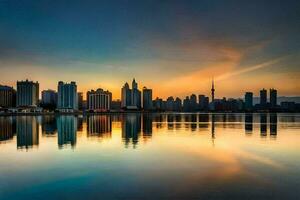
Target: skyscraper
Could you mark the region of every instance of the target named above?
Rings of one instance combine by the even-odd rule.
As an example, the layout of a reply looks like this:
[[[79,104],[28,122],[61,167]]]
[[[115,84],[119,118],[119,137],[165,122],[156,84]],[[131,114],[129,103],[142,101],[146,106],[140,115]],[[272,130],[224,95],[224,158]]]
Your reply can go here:
[[[277,90],[272,88],[271,90],[270,88],[270,105],[272,109],[276,108],[277,104]]]
[[[4,86],[0,85],[0,107],[6,107],[4,108],[10,107],[14,107],[16,102],[16,92],[13,88],[8,86]]]
[[[121,91],[121,106],[122,108],[126,108],[126,107],[131,105],[131,91],[129,87],[129,84],[126,82],[122,88]]]
[[[31,81],[25,80],[27,81],[17,81],[17,106],[20,107],[34,107],[38,106],[39,94],[39,84],[40,83]]]
[[[93,111],[99,112],[103,111],[107,111],[111,109],[112,93],[108,91],[104,91],[104,90],[100,88],[95,91],[93,90],[87,92],[87,104],[88,110]]]
[[[174,105],[174,99],[171,95],[171,97],[168,97],[166,103],[166,110],[169,111],[173,111],[175,106]]]
[[[142,91],[138,90],[138,85],[134,78],[132,82],[132,89],[130,89],[128,83],[125,83],[121,90],[121,104],[122,108],[129,109],[140,109],[141,107],[141,92]]]
[[[263,89],[261,90],[260,91],[260,104],[261,108],[264,108],[262,109],[266,108],[267,102],[267,90]]]
[[[197,100],[197,96],[194,94],[193,93],[190,97],[190,111],[197,111],[198,107]]]
[[[214,80],[212,80],[212,84],[211,93],[212,98],[210,106],[210,110],[215,110],[215,91],[214,84]]]
[[[143,109],[146,110],[151,110],[153,108],[152,101],[152,89],[147,89],[145,86],[143,89]]]
[[[249,111],[252,110],[253,106],[253,93],[251,92],[246,92],[245,95],[245,110]]]
[[[81,110],[83,109],[83,93],[82,92],[78,92],[77,94],[78,98],[77,96],[78,102],[78,109]]]
[[[57,107],[59,110],[64,112],[73,111],[78,109],[78,99],[77,90],[77,86],[75,82],[67,83],[60,81],[58,84],[58,102]]]
[[[51,105],[56,106],[57,104],[57,92],[53,90],[47,89],[49,90],[43,90],[42,93],[42,104],[47,105]]]
[[[208,110],[209,100],[209,98],[204,95],[199,95],[198,98],[199,106],[199,110],[202,111]]]
[[[133,79],[132,84],[131,100],[131,104],[132,108],[140,109],[141,107],[141,93],[139,89],[138,91],[138,85],[135,80],[136,79]]]

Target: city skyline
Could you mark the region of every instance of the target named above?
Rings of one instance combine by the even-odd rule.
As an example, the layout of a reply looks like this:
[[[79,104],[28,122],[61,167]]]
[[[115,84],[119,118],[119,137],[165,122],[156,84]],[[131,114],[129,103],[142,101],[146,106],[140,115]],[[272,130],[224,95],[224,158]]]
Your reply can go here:
[[[33,1],[0,1],[0,19],[1,37],[0,58],[1,84],[16,87],[15,80],[23,80],[28,79],[40,82],[40,90],[55,89],[58,81],[75,81],[78,85],[78,91],[85,93],[92,88],[105,88],[113,93],[113,99],[120,99],[119,89],[124,82],[133,78],[139,81],[140,91],[144,86],[153,89],[153,97],[161,97],[165,99],[170,96],[178,96],[182,98],[193,93],[209,95],[211,80],[214,76],[216,87],[216,99],[224,96],[233,97],[243,97],[245,91],[254,91],[254,96],[258,96],[260,88],[276,88],[282,96],[299,96],[300,86],[298,82],[300,76],[299,65],[299,28],[298,24],[299,2],[291,0],[284,4],[280,1],[273,1],[269,3],[260,1],[243,2],[237,3],[233,1],[214,3],[203,1],[191,1],[187,2],[179,1],[164,2],[146,1],[139,2],[135,1],[123,2],[118,1],[98,2],[87,1],[83,7],[80,1],[74,1],[70,4],[62,1],[54,5],[43,2],[37,3]]]

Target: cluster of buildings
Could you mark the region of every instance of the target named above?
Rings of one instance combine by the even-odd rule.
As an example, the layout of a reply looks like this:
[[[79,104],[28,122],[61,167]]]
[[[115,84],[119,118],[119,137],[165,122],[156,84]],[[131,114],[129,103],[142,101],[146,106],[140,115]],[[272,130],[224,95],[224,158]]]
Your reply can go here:
[[[246,92],[244,98],[237,99],[229,98],[216,99],[214,82],[212,82],[211,95],[211,99],[207,96],[193,94],[184,98],[183,100],[178,97],[175,98],[171,96],[164,100],[158,97],[153,100],[152,90],[144,86],[141,92],[138,87],[138,84],[134,78],[131,85],[131,88],[127,81],[121,89],[121,100],[112,101],[112,92],[104,90],[100,88],[96,90],[91,90],[86,93],[86,101],[83,100],[83,93],[77,91],[77,87],[76,82],[72,82],[68,83],[60,81],[58,82],[57,91],[48,89],[41,92],[41,99],[39,99],[39,83],[27,80],[23,81],[17,81],[17,89],[7,86],[0,86],[0,107],[1,111],[18,112],[40,112],[44,111],[73,112],[81,111],[90,112],[125,111],[143,111],[147,112],[158,111],[181,112],[206,112],[210,111],[217,112],[248,112],[281,111],[296,112],[300,111],[300,104],[289,101],[281,102],[279,106],[277,102],[277,89],[269,89],[269,99],[267,90],[263,89],[260,92],[259,103],[254,104],[253,92]]]

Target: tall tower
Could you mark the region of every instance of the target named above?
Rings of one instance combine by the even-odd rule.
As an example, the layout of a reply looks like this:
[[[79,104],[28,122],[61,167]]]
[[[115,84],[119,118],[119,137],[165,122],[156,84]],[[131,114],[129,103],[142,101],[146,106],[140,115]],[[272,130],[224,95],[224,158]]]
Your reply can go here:
[[[214,102],[214,95],[215,91],[214,86],[214,80],[213,78],[212,83],[211,94],[212,98],[212,102]]]

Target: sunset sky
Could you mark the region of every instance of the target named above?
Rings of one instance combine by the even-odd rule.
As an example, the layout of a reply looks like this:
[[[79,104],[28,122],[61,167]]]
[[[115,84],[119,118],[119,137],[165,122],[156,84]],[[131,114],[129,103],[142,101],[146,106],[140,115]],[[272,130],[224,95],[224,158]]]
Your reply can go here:
[[[212,76],[215,80],[217,97],[242,97],[245,91],[253,91],[256,97],[261,88],[276,88],[280,96],[291,96],[300,95],[300,1],[279,1],[275,0],[265,1],[217,1],[212,0],[180,1],[129,0],[107,1],[27,1],[0,0],[0,84],[16,86],[16,80],[28,79],[40,82],[40,89],[57,89],[57,81],[76,81],[81,92],[100,87],[112,91],[114,100],[120,97],[120,89],[126,81],[130,82],[135,77],[141,90],[144,85],[153,89],[154,97],[159,96],[165,98],[172,95],[182,97],[192,93],[209,95]]]

